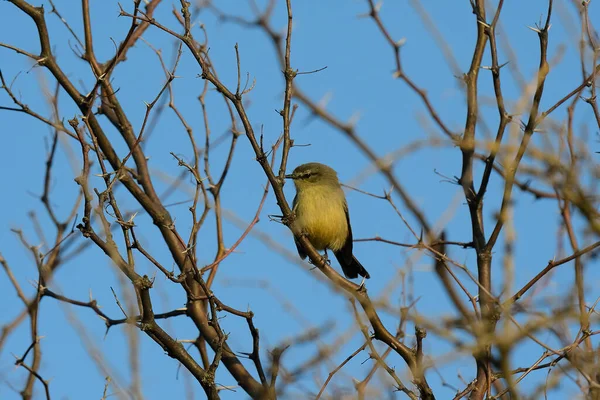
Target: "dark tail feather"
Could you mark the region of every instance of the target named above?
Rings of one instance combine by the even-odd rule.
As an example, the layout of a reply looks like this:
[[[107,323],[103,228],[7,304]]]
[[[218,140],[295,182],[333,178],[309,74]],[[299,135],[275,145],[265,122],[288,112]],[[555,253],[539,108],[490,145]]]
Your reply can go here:
[[[338,252],[334,254],[340,264],[346,278],[351,279],[356,279],[359,275],[367,279],[371,278],[367,271],[356,258],[355,258],[353,254],[351,260],[346,260],[342,252]]]

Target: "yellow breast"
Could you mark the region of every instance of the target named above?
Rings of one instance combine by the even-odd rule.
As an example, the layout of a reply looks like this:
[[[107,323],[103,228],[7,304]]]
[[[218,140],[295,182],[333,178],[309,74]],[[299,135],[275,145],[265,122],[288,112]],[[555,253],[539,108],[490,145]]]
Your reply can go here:
[[[305,233],[312,244],[318,250],[323,250],[328,248],[334,251],[341,249],[345,242],[348,235],[348,228],[345,207],[345,199],[343,191],[339,188],[332,190],[328,187],[317,186],[304,189],[298,193],[296,200],[294,209],[296,216],[296,223],[301,230]]]

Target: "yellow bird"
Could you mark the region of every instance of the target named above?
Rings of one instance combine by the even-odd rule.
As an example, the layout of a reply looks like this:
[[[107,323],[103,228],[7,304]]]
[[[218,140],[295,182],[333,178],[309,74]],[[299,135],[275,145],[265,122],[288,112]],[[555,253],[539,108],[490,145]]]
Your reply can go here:
[[[300,230],[308,239],[316,250],[332,250],[347,278],[352,279],[362,276],[363,280],[370,278],[369,274],[353,254],[353,242],[347,202],[336,172],[332,168],[320,163],[313,162],[300,165],[293,172],[285,177],[293,180],[296,188],[296,195],[293,201],[293,210],[295,214],[295,223]],[[295,242],[300,256],[303,260],[307,256],[301,247],[296,237]]]

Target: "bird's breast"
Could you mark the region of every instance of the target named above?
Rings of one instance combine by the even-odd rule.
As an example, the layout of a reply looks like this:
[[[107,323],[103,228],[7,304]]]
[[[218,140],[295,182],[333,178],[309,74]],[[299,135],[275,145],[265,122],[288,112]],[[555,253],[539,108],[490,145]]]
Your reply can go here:
[[[345,207],[345,198],[342,189],[330,190],[318,188],[306,188],[300,192],[297,196],[294,210],[296,214],[296,222],[298,226],[308,237],[313,246],[318,250],[323,250],[327,247],[333,251],[337,251],[342,248],[348,235],[348,228]]]

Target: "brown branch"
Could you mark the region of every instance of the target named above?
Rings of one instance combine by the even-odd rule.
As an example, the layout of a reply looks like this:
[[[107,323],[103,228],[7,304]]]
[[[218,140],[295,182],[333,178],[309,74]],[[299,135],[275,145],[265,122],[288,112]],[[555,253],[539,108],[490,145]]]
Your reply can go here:
[[[185,33],[181,35],[154,20],[149,20],[142,17],[136,17],[123,11],[120,14],[133,18],[149,21],[158,28],[183,41],[201,68],[202,72],[201,77],[211,82],[219,92],[223,94],[233,105],[241,121],[248,139],[256,155],[258,161],[271,184],[284,218],[293,233],[298,237],[300,243],[315,266],[321,270],[330,280],[334,286],[342,289],[353,297],[361,304],[373,327],[375,334],[375,338],[384,342],[393,348],[406,362],[414,375],[414,380],[424,398],[433,398],[432,392],[422,372],[418,370],[413,351],[400,342],[385,328],[365,290],[358,291],[358,286],[344,279],[324,261],[323,257],[317,252],[307,238],[299,232],[293,221],[293,214],[285,198],[281,184],[278,178],[270,167],[265,154],[257,140],[243,104],[214,74],[209,66],[203,53],[197,48],[189,30],[189,11],[187,3],[182,1],[182,13],[186,23]],[[244,388],[249,394],[254,395],[249,389]]]
[[[373,0],[367,0],[369,4],[369,15],[374,21],[380,31],[390,46],[393,50],[396,66],[395,77],[401,79],[418,95],[425,106],[430,116],[446,136],[447,136],[454,141],[458,141],[459,138],[457,134],[451,131],[441,119],[437,112],[431,103],[427,94],[426,91],[417,86],[406,74],[403,69],[401,62],[400,51],[403,41],[395,41],[383,23],[379,15],[378,7]]]
[[[500,216],[485,247],[491,250],[497,240],[504,223],[504,218],[503,214],[509,206],[511,201],[511,196],[515,178],[519,164],[523,157],[532,136],[539,123],[538,112],[544,89],[545,80],[549,72],[549,65],[547,61],[548,31],[550,27],[550,22],[553,0],[549,0],[548,5],[548,12],[545,25],[537,27],[536,31],[538,34],[540,45],[540,62],[537,75],[537,81],[536,90],[534,94],[528,121],[526,125],[521,143],[512,163],[508,168],[508,173],[505,180],[504,191],[501,207],[499,212]]]
[[[341,363],[334,369],[329,373],[327,378],[324,383],[321,387],[315,399],[316,400],[320,399],[327,386],[335,374],[349,362],[353,358],[367,347],[368,343],[366,342],[351,354]]]
[[[26,307],[28,307],[30,303],[23,291],[14,275],[10,266],[5,258],[0,253],[0,263],[5,271],[12,285],[15,289],[18,297],[23,302]]]
[[[287,32],[285,44],[284,67],[283,73],[285,78],[285,84],[283,108],[280,113],[283,119],[283,145],[281,162],[278,175],[281,182],[283,182],[286,171],[288,155],[293,143],[290,134],[291,116],[291,101],[293,93],[293,81],[297,74],[297,72],[291,68],[291,51],[292,29],[293,20],[292,11],[291,0],[286,0],[287,16]]]
[[[377,236],[371,238],[364,238],[354,239],[353,242],[379,242],[392,245],[406,248],[417,249],[427,249],[427,247],[434,247],[441,245],[451,245],[458,246],[464,249],[471,248],[473,247],[473,243],[469,242],[443,241],[436,241],[426,245],[422,242],[418,242],[413,244],[409,243],[405,243],[394,241]]]
[[[359,325],[370,351],[370,357],[376,360],[376,363],[387,372],[394,381],[396,385],[397,390],[405,393],[411,400],[417,400],[418,396],[406,387],[396,374],[393,368],[389,366],[375,348],[372,342],[371,336],[368,331],[367,327],[362,322],[354,301],[351,302],[354,313],[355,319]],[[364,387],[360,388],[356,387],[360,394]],[[423,398],[433,398],[432,396],[428,397],[426,394]],[[420,363],[416,360],[418,365]],[[421,368],[420,364],[418,368]]]
[[[0,110],[6,110],[11,111],[22,112],[29,115],[51,127],[77,140],[77,135],[73,132],[69,130],[60,122],[55,122],[30,109],[28,105],[19,100],[12,91],[11,86],[7,85],[7,84],[1,70],[0,71],[0,83],[2,84],[0,88],[4,90],[15,104],[19,107],[17,108],[0,106]]]
[[[95,312],[105,323],[107,333],[112,326],[124,324],[134,324],[142,320],[142,315],[127,318],[115,319],[109,317],[103,312],[101,310],[97,303],[97,301],[93,299],[87,302],[72,299],[56,293],[45,287],[43,287],[41,297],[50,297],[62,302],[85,308],[88,308]],[[166,312],[153,315],[155,319],[166,319],[177,316],[186,315],[187,311],[185,307]]]
[[[542,278],[551,270],[556,267],[576,259],[581,256],[592,251],[600,246],[600,241],[588,246],[576,252],[569,256],[556,261],[549,261],[547,266],[541,271],[518,291],[508,300],[505,303],[505,305],[513,303],[517,301],[534,285]]]
[[[255,225],[259,222],[261,212],[267,197],[269,189],[269,182],[266,183],[263,193],[263,196],[260,201],[257,211],[254,217],[242,234],[234,244],[228,249],[216,260],[212,263],[206,266],[201,269],[201,274],[213,268],[234,252],[236,248],[237,248],[250,232]]]
[[[15,362],[15,366],[21,366],[29,372],[31,376],[40,381],[44,387],[45,394],[46,400],[51,400],[50,392],[49,387],[49,382],[42,377],[37,371],[35,367],[31,367],[27,365],[24,361],[28,354],[32,349],[36,348],[39,343],[39,338],[36,339],[28,348],[25,352],[22,357],[18,358]],[[31,398],[31,391],[27,392],[27,389],[21,393],[24,399]]]
[[[467,321],[472,322],[473,316],[466,307],[456,291],[455,287],[448,275],[450,271],[447,265],[441,257],[435,257],[435,270],[447,293],[455,307],[466,320]],[[444,240],[446,234],[442,233],[440,242],[432,244],[431,247],[441,254],[446,254],[445,247],[446,243]]]
[[[324,107],[312,100],[297,85],[293,85],[292,90],[294,97],[307,107],[314,116],[317,116],[340,132],[353,142],[356,146],[385,177],[387,179],[406,206],[417,219],[427,235],[431,235],[431,225],[423,212],[394,175],[392,169],[392,164],[377,156],[374,150],[360,137],[353,123],[342,121],[330,113],[326,111]],[[232,20],[245,26],[261,28],[271,40],[274,47],[277,58],[281,67],[285,69],[285,65],[284,52],[281,45],[282,39],[281,37],[270,24],[270,19],[273,6],[268,7],[262,15],[258,15],[256,21],[248,21],[242,18],[231,17],[220,12],[214,5],[210,8],[223,20]]]
[[[133,154],[137,169],[135,176],[141,187],[135,182],[129,172],[120,175],[119,179],[142,206],[150,215],[154,223],[160,230],[178,267],[184,272],[193,270],[192,263],[182,251],[186,246],[174,228],[170,215],[162,205],[155,191],[149,176],[146,159],[140,147],[136,145],[137,138],[133,133],[132,128],[115,96],[115,92],[106,78],[109,72],[113,69],[116,62],[104,67],[97,64],[91,58],[90,62],[97,79],[96,86],[100,86],[103,92],[103,109],[111,122],[115,124]],[[101,149],[104,157],[108,160],[115,171],[120,169],[121,162],[95,116],[91,111],[92,102],[95,96],[95,89],[91,92],[89,97],[81,95],[59,67],[53,55],[42,7],[37,8],[22,0],[11,0],[12,3],[32,18],[38,30],[41,52],[38,63],[49,70],[81,110],[93,139],[98,143],[93,146]],[[206,323],[204,312],[194,298],[202,298],[202,290],[199,284],[195,282],[192,276],[187,276],[187,284],[192,293],[188,307],[189,313],[197,327],[213,346],[218,346],[218,336],[213,328]],[[223,362],[250,393],[260,393],[260,386],[231,353],[223,355]],[[91,239],[110,257],[115,255],[113,249],[86,227],[84,222],[82,226],[84,234]],[[194,369],[192,373],[198,380],[202,374],[191,361],[186,359],[184,366]],[[146,332],[162,343],[169,339],[157,330]],[[132,275],[122,262],[118,260],[117,264],[131,280]],[[183,358],[188,356],[176,350],[173,354]],[[203,386],[212,393],[211,382]],[[91,195],[86,198],[86,204],[91,205]],[[120,54],[117,50],[116,61]],[[109,225],[104,221],[105,229]],[[144,293],[140,292],[142,301]],[[134,20],[132,26],[138,23]],[[85,50],[90,54],[91,50]]]
[[[541,190],[531,187],[531,183],[528,181],[522,181],[515,178],[514,181],[514,185],[522,191],[528,193],[529,193],[535,197],[535,199],[558,199],[557,194],[549,191],[545,191]],[[494,171],[500,176],[505,179],[507,173],[498,162],[493,162],[491,169]],[[485,162],[487,167],[489,157],[475,152],[474,157],[479,159]]]
[[[103,212],[103,204],[107,196],[110,203],[118,219],[122,220],[122,216],[114,199],[110,185],[110,179],[107,175],[101,157],[99,161],[104,173],[107,192],[100,193],[96,191],[100,204],[97,211],[108,239],[104,241],[94,230],[90,222],[90,218],[92,207],[92,197],[88,187],[89,165],[87,154],[89,149],[86,143],[82,141],[83,168],[82,173],[76,180],[83,190],[85,210],[84,217],[78,227],[84,237],[91,239],[115,264],[133,284],[139,299],[141,312],[140,328],[167,352],[167,354],[182,363],[199,382],[205,391],[209,399],[213,400],[219,398],[213,376],[208,375],[206,370],[200,367],[179,342],[173,339],[156,324],[149,291],[153,284],[146,276],[142,277],[133,270],[131,251],[132,247],[127,232],[132,227],[125,224],[120,224],[126,240],[128,253],[128,261],[124,260],[119,252],[110,232],[109,224]],[[74,119],[69,122],[83,139],[82,129],[78,128],[78,121]],[[94,146],[98,146],[95,136],[92,135]]]
[[[486,192],[492,170],[495,165],[495,158],[501,144],[506,127],[513,120],[506,110],[502,90],[500,71],[503,65],[499,65],[496,40],[496,28],[504,2],[504,0],[500,0],[492,22],[489,26],[483,23],[482,24],[485,33],[489,41],[492,61],[492,65],[490,69],[492,73],[492,77],[498,112],[500,119],[495,140],[489,155],[485,160],[486,164],[482,177],[479,189],[474,200],[477,206],[481,203]]]

